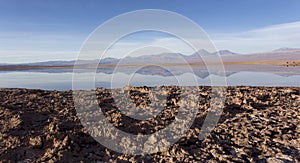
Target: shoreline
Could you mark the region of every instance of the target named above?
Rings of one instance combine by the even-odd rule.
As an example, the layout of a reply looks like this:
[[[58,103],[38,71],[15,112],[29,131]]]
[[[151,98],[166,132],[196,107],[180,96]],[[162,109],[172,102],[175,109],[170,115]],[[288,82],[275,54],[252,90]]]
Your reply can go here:
[[[250,85],[236,85],[218,86],[201,85],[195,86],[187,86],[169,85],[165,85],[162,87],[201,87],[206,88],[217,87],[230,88],[234,88],[245,87],[253,89],[256,88],[271,88],[282,89],[286,88],[299,89],[300,92],[300,86],[268,86]],[[0,87],[0,92],[3,91],[10,90],[14,90],[19,91],[17,90],[40,91],[47,91],[52,92],[50,91],[59,92],[70,92],[75,91],[72,89],[52,89],[34,88],[16,87]],[[104,89],[109,90],[122,89],[128,87],[140,88],[145,87],[150,88],[161,87],[163,86],[132,86],[131,85],[127,86],[114,88],[101,87],[97,87],[96,89],[85,89],[75,90],[76,91],[94,91],[98,89]]]
[[[300,161],[300,114],[299,110],[300,102],[300,87],[268,87],[246,86],[231,86],[227,87],[225,106],[221,117],[216,127],[204,140],[199,140],[198,136],[209,106],[210,86],[198,86],[199,90],[195,92],[200,98],[198,102],[198,111],[195,121],[184,137],[183,137],[166,151],[140,156],[133,156],[117,153],[103,146],[92,138],[81,125],[77,116],[72,97],[72,90],[61,91],[34,89],[8,88],[0,88],[0,122],[1,126],[0,131],[0,160],[7,161],[55,161],[73,161],[78,162],[103,161],[107,162],[118,161],[137,161],[154,162],[161,161],[171,162],[178,161],[257,161]],[[111,101],[110,90],[102,88],[95,89],[100,104],[104,109],[104,113],[114,126],[126,132],[134,134],[150,134],[169,125],[176,114],[177,104],[172,98],[177,98],[175,94],[178,87],[174,86],[165,86],[171,93],[167,107],[158,117],[145,122],[131,119],[121,113]],[[133,94],[132,101],[138,105],[147,105],[147,93],[148,87],[129,87]],[[152,87],[159,89],[163,87]]]
[[[285,60],[287,61],[237,61],[239,62],[231,61],[225,61],[221,63],[223,64],[215,63],[194,62],[186,63],[162,63],[154,64],[156,63],[150,64],[110,64],[90,65],[75,65],[77,66],[71,65],[51,66],[45,66],[39,65],[35,66],[29,65],[6,65],[0,66],[0,71],[18,71],[24,70],[45,69],[94,69],[95,67],[100,68],[113,68],[117,66],[120,67],[129,67],[150,66],[160,66],[158,67],[165,66],[171,66],[169,67],[176,66],[196,66],[217,65],[254,65],[252,66],[259,65],[267,65],[291,67],[296,67],[300,66],[300,61],[296,60],[296,61]]]

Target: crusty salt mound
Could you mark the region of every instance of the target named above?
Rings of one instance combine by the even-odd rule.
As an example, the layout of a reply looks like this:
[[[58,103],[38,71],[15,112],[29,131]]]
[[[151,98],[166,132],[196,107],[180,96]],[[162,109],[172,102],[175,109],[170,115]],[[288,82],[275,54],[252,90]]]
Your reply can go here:
[[[93,139],[81,124],[74,107],[72,96],[72,91],[53,91],[18,89],[0,89],[0,159],[4,162],[31,162],[35,161],[42,162],[46,161],[53,162],[95,162],[99,161],[110,162],[179,162],[198,161],[255,162],[259,161],[268,162],[300,162],[300,88],[268,87],[228,87],[223,113],[217,125],[205,139],[199,140],[198,136],[210,105],[211,87],[199,87],[195,93],[199,94],[198,105],[198,112],[195,120],[186,134],[167,150],[151,154],[137,155],[128,155],[115,152],[105,147]],[[107,119],[117,128],[128,133],[137,134],[152,134],[164,128],[173,122],[178,112],[180,101],[179,87],[171,86],[169,87],[157,87],[158,90],[164,89],[168,96],[163,111],[153,118],[142,120],[135,119],[121,112],[112,96],[112,90],[100,88],[95,91],[100,106]],[[145,109],[151,102],[149,98],[149,87],[132,87],[128,93],[132,103]]]

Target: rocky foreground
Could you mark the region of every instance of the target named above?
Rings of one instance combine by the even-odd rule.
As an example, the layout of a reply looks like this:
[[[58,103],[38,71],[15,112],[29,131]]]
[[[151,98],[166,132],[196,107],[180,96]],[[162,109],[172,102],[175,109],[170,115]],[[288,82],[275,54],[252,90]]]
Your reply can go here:
[[[202,141],[197,138],[210,105],[211,87],[200,87],[196,92],[199,96],[198,105],[198,113],[192,126],[184,136],[167,150],[155,153],[134,156],[115,152],[105,147],[92,138],[83,127],[76,113],[72,96],[72,91],[57,91],[14,89],[0,89],[0,161],[5,162],[46,162],[99,162],[197,162],[214,161],[241,162],[300,162],[300,88],[268,87],[227,87],[225,107],[217,125],[209,135]],[[157,89],[164,89],[169,93],[164,111],[153,119],[137,120],[127,116],[117,109],[111,96],[110,91],[102,88],[96,90],[99,103],[106,117],[115,127],[126,132],[134,134],[152,134],[172,123],[179,109],[180,99],[178,92],[178,87],[157,87]],[[142,87],[138,88],[130,88],[130,97],[133,103],[137,106],[149,105],[148,92],[149,88]]]

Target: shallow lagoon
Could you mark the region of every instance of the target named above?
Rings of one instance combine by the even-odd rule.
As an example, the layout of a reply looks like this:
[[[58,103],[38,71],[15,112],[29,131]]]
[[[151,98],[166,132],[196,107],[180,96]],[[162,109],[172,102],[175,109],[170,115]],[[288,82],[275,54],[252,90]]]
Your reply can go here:
[[[189,73],[185,73],[180,75],[174,76],[147,75],[139,74],[130,74],[122,73],[118,72],[113,74],[97,73],[96,75],[93,73],[80,73],[79,79],[77,83],[80,83],[80,88],[85,89],[92,89],[87,86],[87,81],[86,80],[89,75],[95,76],[95,87],[116,88],[123,87],[127,85],[140,86],[149,86],[172,85],[179,85],[186,86],[195,85],[196,82],[199,85],[219,85],[217,84],[212,84],[211,81],[212,78],[217,79],[223,77],[213,74],[209,75],[203,78]],[[0,72],[0,88],[25,88],[36,89],[59,90],[65,90],[72,89],[72,77],[73,73],[69,72],[59,73],[33,72]],[[300,87],[300,75],[296,75],[284,76],[276,74],[271,73],[259,72],[231,72],[226,75],[227,85],[230,86],[237,86],[241,85],[254,86],[293,86]]]

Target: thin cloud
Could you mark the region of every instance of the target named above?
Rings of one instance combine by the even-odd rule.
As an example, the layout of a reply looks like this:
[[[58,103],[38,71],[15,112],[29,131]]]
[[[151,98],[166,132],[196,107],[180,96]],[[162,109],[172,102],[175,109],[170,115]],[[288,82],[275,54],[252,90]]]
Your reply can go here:
[[[0,33],[0,54],[1,58],[0,63],[9,62],[30,62],[52,60],[67,60],[76,59],[78,52],[80,49],[81,45],[86,38],[83,36],[74,35],[74,36],[67,35],[35,33],[25,33],[20,32],[16,33]],[[242,32],[217,34],[211,34],[210,36],[217,49],[206,49],[211,52],[220,49],[228,49],[240,53],[250,53],[274,50],[281,47],[299,47],[300,43],[300,21],[296,22],[274,25]],[[122,40],[118,42],[110,48],[104,57],[111,57],[120,58],[126,56],[135,56],[148,54],[155,54],[172,52],[186,54],[191,54],[195,51],[190,46],[178,38],[165,36],[161,37],[142,36],[145,37],[149,37],[144,39],[137,39],[133,38],[128,40]],[[98,42],[92,50],[97,50],[90,53],[86,51],[85,55],[79,59],[91,59],[100,58],[105,49],[99,49],[99,44]],[[192,38],[188,40],[203,45],[203,50],[210,44],[209,40],[204,40]]]
[[[248,31],[236,33],[224,34],[219,34],[212,37],[218,49],[229,49],[238,52],[245,53],[249,53],[267,51],[273,50],[282,47],[299,47],[300,43],[300,21],[296,22],[274,25],[265,27]]]

